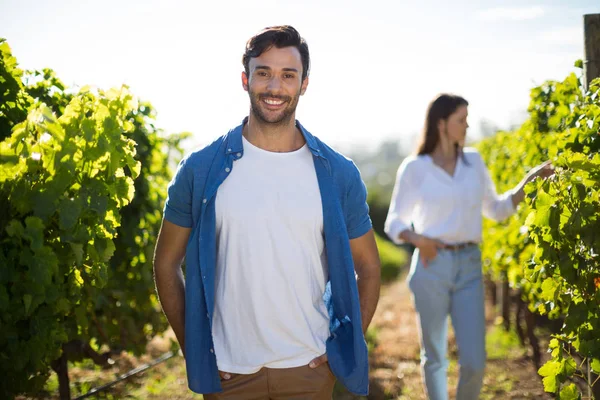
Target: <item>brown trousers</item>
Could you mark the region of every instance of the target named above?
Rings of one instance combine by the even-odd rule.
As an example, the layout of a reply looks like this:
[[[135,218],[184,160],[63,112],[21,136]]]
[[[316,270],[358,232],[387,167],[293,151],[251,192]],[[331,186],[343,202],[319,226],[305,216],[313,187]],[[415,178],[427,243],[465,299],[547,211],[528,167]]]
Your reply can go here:
[[[331,400],[335,380],[328,363],[324,363],[313,370],[307,366],[283,369],[264,368],[253,374],[232,374],[229,380],[221,380],[223,392],[203,395],[205,400],[316,400]]]

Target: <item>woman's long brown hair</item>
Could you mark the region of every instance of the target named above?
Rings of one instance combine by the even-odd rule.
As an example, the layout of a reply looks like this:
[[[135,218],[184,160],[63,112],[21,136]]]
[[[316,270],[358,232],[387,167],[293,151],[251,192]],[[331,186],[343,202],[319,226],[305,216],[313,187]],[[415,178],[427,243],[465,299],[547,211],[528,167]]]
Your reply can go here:
[[[468,106],[467,100],[460,96],[446,93],[442,93],[437,96],[430,103],[427,109],[426,118],[422,134],[417,149],[417,154],[422,155],[429,154],[433,152],[440,140],[440,133],[438,129],[439,120],[447,120],[449,116],[453,114],[460,106]],[[459,149],[457,149],[457,157]]]

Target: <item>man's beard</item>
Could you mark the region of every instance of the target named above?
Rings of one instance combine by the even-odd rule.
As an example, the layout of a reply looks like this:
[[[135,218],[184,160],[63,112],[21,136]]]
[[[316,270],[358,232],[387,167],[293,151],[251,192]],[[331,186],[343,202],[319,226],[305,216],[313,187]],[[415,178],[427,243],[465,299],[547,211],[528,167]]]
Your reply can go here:
[[[282,126],[288,124],[293,117],[300,97],[300,91],[294,96],[288,96],[274,95],[267,93],[258,94],[250,90],[248,90],[251,106],[250,112],[259,120],[263,123]],[[284,109],[276,112],[272,112],[268,110],[265,110],[262,101],[263,98],[269,98],[281,100],[287,105]]]

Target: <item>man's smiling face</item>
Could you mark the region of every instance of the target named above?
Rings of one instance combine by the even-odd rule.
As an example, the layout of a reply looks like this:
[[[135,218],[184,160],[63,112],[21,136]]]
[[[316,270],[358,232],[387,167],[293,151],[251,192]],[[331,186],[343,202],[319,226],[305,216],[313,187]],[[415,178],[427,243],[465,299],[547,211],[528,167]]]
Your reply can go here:
[[[289,47],[277,48],[273,46],[257,57],[250,59],[249,66],[249,77],[244,71],[242,78],[244,89],[248,91],[251,105],[251,112],[260,122],[277,125],[285,124],[295,117],[295,112],[300,96],[304,94],[308,83],[308,78],[302,79],[302,61],[300,53],[296,47]]]

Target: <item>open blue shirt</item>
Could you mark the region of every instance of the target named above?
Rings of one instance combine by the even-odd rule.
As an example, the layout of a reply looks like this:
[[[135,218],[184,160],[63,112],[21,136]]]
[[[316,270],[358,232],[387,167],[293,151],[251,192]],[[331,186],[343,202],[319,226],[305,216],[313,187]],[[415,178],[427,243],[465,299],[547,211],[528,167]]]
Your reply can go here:
[[[168,198],[165,205],[164,218],[174,224],[192,229],[186,252],[185,339],[186,366],[189,386],[192,391],[199,393],[214,393],[222,390],[214,352],[211,326],[214,306],[216,257],[215,211],[215,196],[219,187],[235,166],[235,161],[243,157],[242,129],[247,117],[241,124],[206,147],[185,157],[180,163],[176,173],[168,188]],[[330,336],[326,342],[326,350],[331,370],[338,380],[351,392],[361,395],[368,394],[368,352],[362,329],[358,290],[349,240],[365,235],[372,228],[366,200],[367,193],[357,168],[352,161],[329,147],[308,132],[297,121],[297,126],[301,131],[312,154],[322,201],[324,238],[329,269],[329,278],[324,296],[330,317]]]

